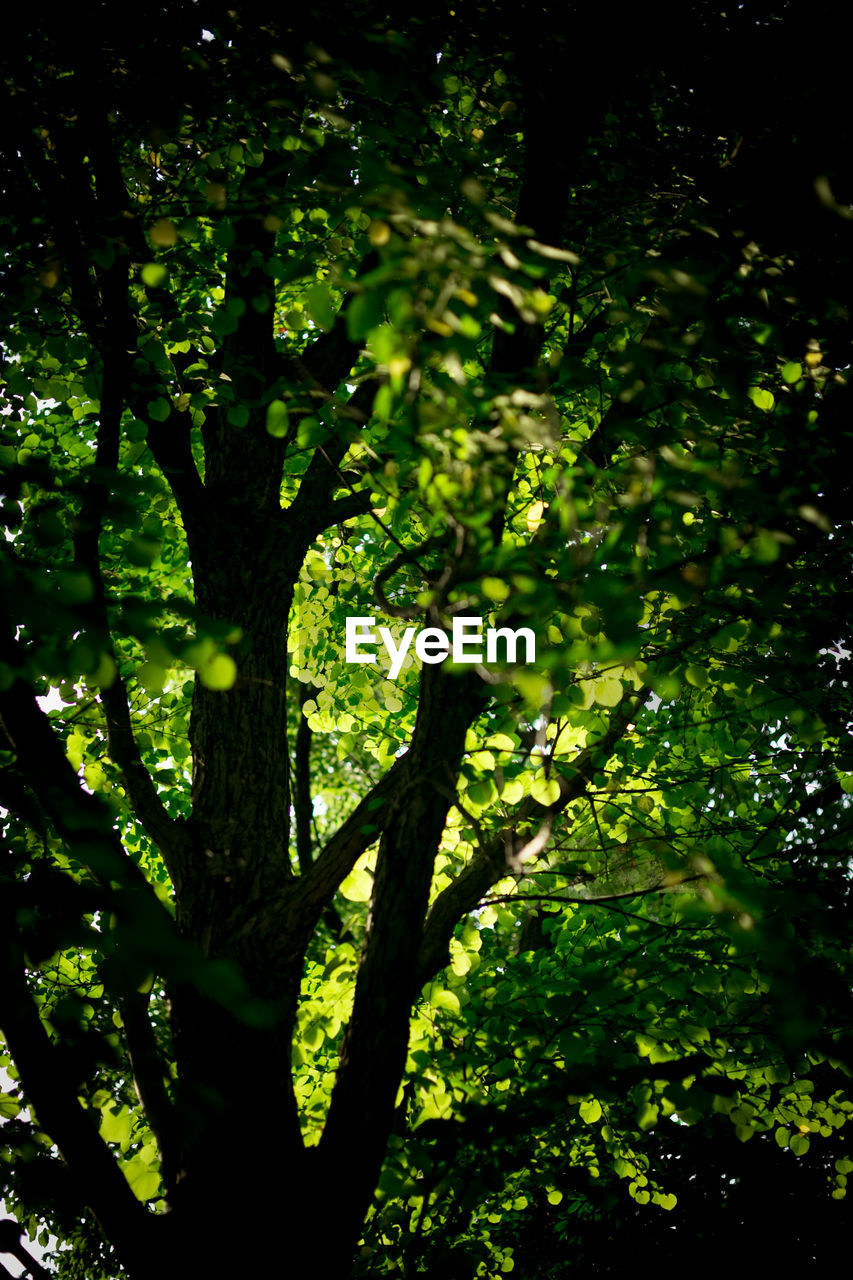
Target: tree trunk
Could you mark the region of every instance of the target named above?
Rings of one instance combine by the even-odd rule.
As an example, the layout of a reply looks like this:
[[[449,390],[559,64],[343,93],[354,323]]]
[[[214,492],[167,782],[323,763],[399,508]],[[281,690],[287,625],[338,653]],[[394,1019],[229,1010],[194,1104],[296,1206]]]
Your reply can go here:
[[[173,1195],[176,1222],[185,1221],[185,1238],[206,1240],[211,1250],[209,1266],[230,1275],[263,1222],[275,1222],[289,1184],[299,1186],[298,1163],[304,1158],[291,1074],[291,1047],[303,957],[292,952],[283,964],[279,919],[264,908],[294,880],[289,853],[289,769],[286,726],[286,629],[298,559],[288,561],[282,527],[266,513],[251,523],[241,502],[233,512],[212,512],[191,538],[196,599],[201,614],[222,627],[238,671],[231,689],[212,689],[196,678],[190,726],[194,768],[191,850],[176,893],[180,928],[208,958],[220,963],[221,1000],[187,982],[172,992],[172,1017],[179,1076],[181,1131],[177,1136]],[[216,1207],[222,1184],[222,1162],[233,1154],[241,1171],[225,1221]],[[229,1244],[232,1219],[257,1225],[239,1230]],[[266,1167],[275,1163],[276,1177],[269,1182]]]

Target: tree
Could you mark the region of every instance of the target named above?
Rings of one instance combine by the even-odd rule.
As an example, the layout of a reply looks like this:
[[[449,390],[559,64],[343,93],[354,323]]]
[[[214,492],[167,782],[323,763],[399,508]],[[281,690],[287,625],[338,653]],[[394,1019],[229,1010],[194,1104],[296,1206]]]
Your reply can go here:
[[[795,8],[724,15],[700,3],[677,11],[697,58],[666,62],[646,21],[602,35],[588,8],[461,4],[439,15],[316,6],[302,17],[183,4],[141,7],[142,42],[101,5],[23,37],[4,73],[4,614],[2,638],[3,976],[0,1016],[13,1083],[3,1102],[8,1198],[33,1230],[45,1220],[69,1247],[56,1261],[66,1276],[286,1268],[292,1244],[312,1249],[318,1275],[562,1275],[567,1251],[604,1239],[608,1215],[673,1211],[706,1160],[724,1186],[753,1160],[821,1187],[830,1224],[845,1198],[850,1034],[847,843],[851,781],[849,651],[849,410],[850,154],[822,122],[844,120],[839,77],[801,72]],[[471,616],[533,638],[536,656],[503,650],[480,662],[346,662],[346,619],[374,618],[390,639]]]

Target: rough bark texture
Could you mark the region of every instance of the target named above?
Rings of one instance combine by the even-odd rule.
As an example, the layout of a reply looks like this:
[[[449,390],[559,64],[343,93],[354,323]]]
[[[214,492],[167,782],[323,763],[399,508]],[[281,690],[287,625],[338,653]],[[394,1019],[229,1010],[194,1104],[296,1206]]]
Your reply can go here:
[[[304,742],[299,758],[299,878],[289,858],[291,804],[286,720],[287,624],[296,580],[305,553],[318,531],[361,510],[362,499],[334,499],[351,424],[369,409],[374,388],[363,388],[342,418],[344,429],[312,461],[289,511],[278,506],[285,444],[265,432],[265,404],[282,371],[273,340],[274,283],[262,265],[275,239],[266,214],[286,187],[288,172],[279,162],[248,172],[227,266],[226,303],[236,303],[240,319],[223,344],[221,371],[250,420],[240,431],[228,423],[225,408],[210,411],[204,431],[204,476],[198,475],[184,414],[150,426],[149,443],[180,507],[188,538],[196,606],[222,632],[237,668],[236,683],[224,694],[196,680],[190,727],[194,774],[191,817],[183,825],[167,818],[135,747],[122,686],[104,696],[111,750],[127,781],[127,790],[173,873],[179,934],[220,967],[223,983],[243,981],[253,1006],[242,1014],[189,983],[176,982],[170,996],[178,1077],[171,1117],[143,1005],[128,1007],[128,1031],[142,1096],[161,1135],[172,1213],[156,1222],[141,1210],[73,1099],[48,1092],[49,1046],[26,1002],[24,978],[8,995],[24,1083],[63,1154],[84,1182],[95,1215],[133,1276],[147,1280],[155,1241],[165,1274],[185,1274],[190,1267],[212,1280],[250,1271],[286,1271],[282,1258],[297,1236],[320,1246],[316,1276],[344,1280],[381,1168],[406,1058],[411,1007],[421,982],[442,964],[453,925],[506,869],[502,855],[473,867],[426,918],[433,863],[453,798],[467,730],[483,702],[483,686],[424,667],[416,730],[410,748],[313,861],[307,831],[310,800]],[[345,1033],[328,1120],[319,1150],[304,1151],[289,1066],[304,954],[313,930],[341,881],[373,838],[363,834],[365,805],[384,799],[375,885],[350,1024]],[[572,167],[601,98],[588,83],[573,86],[579,114],[555,144],[552,127],[564,108],[556,58],[520,41],[528,154],[518,205],[519,219],[547,241],[561,239]],[[152,388],[129,374],[127,306],[115,277],[94,297],[85,258],[78,270],[77,306],[102,355],[112,396],[104,396],[103,463],[115,467],[120,412],[147,403]],[[338,389],[356,357],[343,313],[290,374],[326,397]],[[18,685],[3,696],[5,728],[31,781],[54,764],[40,752],[49,730]],[[518,386],[531,378],[542,336],[538,326],[518,325],[512,337],[497,333],[490,376]],[[62,757],[41,798],[61,834],[82,843],[67,815],[92,809]],[[100,118],[101,170],[90,220],[100,228],[114,226],[128,203],[108,151],[109,130]],[[96,825],[87,844],[90,860],[107,880],[132,875],[116,837]],[[85,516],[79,555],[96,575],[103,497],[93,492]],[[53,158],[27,177],[54,201],[64,176]],[[84,163],[79,137],[67,130],[69,163]],[[58,221],[72,262],[77,228]],[[495,541],[501,537],[501,512],[490,526]],[[220,1203],[227,1164],[228,1203]]]

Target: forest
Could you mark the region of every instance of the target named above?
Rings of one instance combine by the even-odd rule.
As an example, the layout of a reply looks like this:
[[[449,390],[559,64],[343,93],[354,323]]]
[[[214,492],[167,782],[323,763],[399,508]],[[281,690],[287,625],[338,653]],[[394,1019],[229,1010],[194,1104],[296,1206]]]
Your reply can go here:
[[[319,1280],[621,1277],[644,1257],[656,1268],[772,1266],[824,1275],[849,1238],[853,1051],[851,823],[853,140],[838,17],[826,3],[659,3],[607,15],[584,0],[457,0],[452,7],[324,1],[309,6],[142,0],[133,11],[85,0],[38,23],[12,18],[4,47],[0,131],[0,931],[0,1269],[77,1280],[314,1275]]]

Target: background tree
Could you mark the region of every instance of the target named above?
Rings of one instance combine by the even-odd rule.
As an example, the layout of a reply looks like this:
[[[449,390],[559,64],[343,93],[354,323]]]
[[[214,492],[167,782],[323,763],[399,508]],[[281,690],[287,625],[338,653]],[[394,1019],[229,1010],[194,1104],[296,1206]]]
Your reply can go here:
[[[314,1250],[318,1274],[561,1275],[570,1254],[605,1274],[608,1218],[700,1213],[695,1184],[749,1222],[730,1187],[771,1166],[785,1195],[820,1188],[827,1234],[838,1229],[846,1189],[850,1002],[846,924],[849,739],[849,402],[850,197],[838,75],[801,69],[797,7],[723,14],[701,3],[676,11],[693,57],[663,58],[648,13],[602,38],[598,15],[583,7],[462,4],[435,16],[322,6],[303,17],[175,4],[143,7],[132,35],[105,6],[23,36],[4,72],[4,620],[1,640],[4,968],[0,1013],[12,1086],[2,1100],[8,1197],[31,1228],[46,1220],[70,1249],[57,1257],[64,1275],[287,1267],[296,1241]],[[473,614],[536,632],[535,664],[405,665],[399,677],[342,661],[346,617],[374,615],[395,631]],[[800,1259],[816,1260],[821,1239],[802,1233]]]

